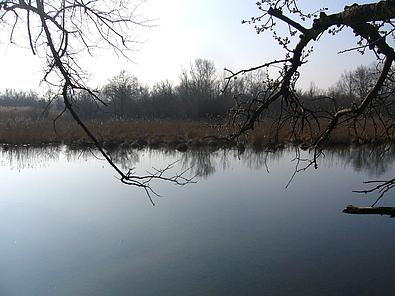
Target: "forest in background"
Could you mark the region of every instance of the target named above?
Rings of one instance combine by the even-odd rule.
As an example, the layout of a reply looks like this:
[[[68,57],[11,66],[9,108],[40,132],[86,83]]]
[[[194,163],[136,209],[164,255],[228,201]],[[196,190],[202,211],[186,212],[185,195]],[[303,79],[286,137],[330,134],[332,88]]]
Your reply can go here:
[[[263,71],[250,72],[232,80],[226,87],[226,81],[219,74],[212,61],[197,58],[188,68],[180,72],[178,85],[166,80],[148,87],[136,77],[127,72],[123,71],[108,81],[106,85],[97,90],[97,95],[106,105],[101,103],[85,93],[73,93],[73,104],[82,119],[96,119],[104,120],[151,119],[214,120],[225,117],[232,108],[245,102],[264,100],[266,95],[265,90],[269,90],[270,79],[269,74]],[[378,72],[373,66],[369,67],[361,65],[355,69],[343,73],[335,85],[325,90],[317,88],[313,82],[307,90],[298,90],[305,105],[323,115],[340,107],[359,103],[365,96],[374,83]],[[31,119],[55,117],[65,108],[61,97],[41,96],[33,91],[22,91],[10,89],[0,93],[0,108],[2,115],[2,119],[21,117]],[[278,103],[271,106],[262,116],[266,118],[277,117],[283,107]],[[68,118],[66,113],[63,117]]]

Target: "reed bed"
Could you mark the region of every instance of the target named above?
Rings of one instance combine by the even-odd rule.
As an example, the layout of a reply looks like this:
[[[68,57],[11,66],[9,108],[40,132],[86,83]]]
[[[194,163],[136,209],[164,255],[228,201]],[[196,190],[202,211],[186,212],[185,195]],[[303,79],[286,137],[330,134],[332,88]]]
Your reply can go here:
[[[223,145],[225,142],[216,139],[226,137],[227,133],[221,125],[205,121],[179,120],[154,120],[132,119],[130,120],[90,120],[84,121],[102,144],[110,146],[124,145],[160,147],[165,146],[183,149],[187,147],[214,146]],[[8,110],[0,109],[0,143],[19,145],[20,144],[29,144],[38,145],[52,143],[59,143],[79,145],[90,144],[90,140],[76,122],[69,118],[61,118],[54,123],[51,117],[45,118],[41,116],[33,117],[30,109],[24,112],[30,112],[28,116],[19,112],[12,113]],[[314,130],[313,134],[304,132],[297,139],[292,135],[290,126],[286,126],[277,132],[270,120],[260,124],[246,136],[240,137],[240,142],[244,145],[249,145],[258,148],[289,144],[289,143],[310,145],[315,137],[319,134],[319,130]],[[363,130],[357,131],[357,135],[352,126],[342,126],[336,129],[330,139],[330,144],[339,144],[343,145],[382,142],[383,138],[377,137],[377,132],[369,122]],[[393,141],[388,136],[385,141]],[[3,111],[8,116],[2,116]]]

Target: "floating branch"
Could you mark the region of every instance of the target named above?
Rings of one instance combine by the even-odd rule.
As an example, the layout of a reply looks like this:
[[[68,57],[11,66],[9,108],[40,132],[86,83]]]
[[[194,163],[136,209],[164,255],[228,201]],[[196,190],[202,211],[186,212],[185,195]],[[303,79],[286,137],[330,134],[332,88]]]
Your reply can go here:
[[[351,214],[372,215],[388,215],[392,218],[394,218],[395,216],[395,207],[359,207],[351,205],[348,205],[344,210],[343,208],[343,213]]]

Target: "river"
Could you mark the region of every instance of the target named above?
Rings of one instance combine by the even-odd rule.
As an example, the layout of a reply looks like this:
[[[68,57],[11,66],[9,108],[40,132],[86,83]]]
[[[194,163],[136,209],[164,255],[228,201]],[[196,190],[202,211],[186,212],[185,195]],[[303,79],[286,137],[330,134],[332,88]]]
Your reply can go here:
[[[121,150],[113,153],[114,160],[123,168],[136,166],[138,173],[176,161],[174,172],[190,168],[189,174],[196,176],[197,183],[180,187],[159,182],[152,185],[161,197],[154,197],[154,207],[142,190],[121,184],[112,169],[94,153],[60,146],[44,148],[2,148],[0,155],[0,295],[8,296],[85,295],[280,295],[393,295],[395,286],[395,221],[387,216],[368,216],[343,214],[342,209],[349,204],[361,206],[372,204],[375,196],[362,196],[351,192],[356,189],[366,188],[362,181],[374,179],[385,179],[394,175],[394,153],[390,152],[383,160],[379,149],[349,147],[327,151],[317,170],[312,168],[295,176],[290,184],[286,186],[295,169],[295,151],[291,148],[273,153],[246,151],[242,154],[232,150],[179,152],[152,150]],[[379,204],[395,206],[391,191]]]

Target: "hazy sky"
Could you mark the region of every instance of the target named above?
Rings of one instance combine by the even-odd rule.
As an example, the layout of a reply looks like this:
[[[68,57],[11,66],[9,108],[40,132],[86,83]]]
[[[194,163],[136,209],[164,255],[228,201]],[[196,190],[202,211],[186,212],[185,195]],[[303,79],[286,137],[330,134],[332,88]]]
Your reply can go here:
[[[197,58],[213,60],[221,76],[224,67],[236,70],[260,64],[275,58],[283,58],[283,51],[272,38],[270,34],[257,35],[251,25],[241,25],[241,20],[257,15],[256,0],[147,0],[139,12],[150,19],[154,19],[152,28],[146,29],[140,28],[135,31],[139,39],[144,42],[138,46],[139,50],[130,54],[133,63],[119,58],[106,50],[92,58],[83,59],[82,63],[91,73],[91,86],[103,85],[110,78],[124,69],[139,77],[140,81],[149,85],[164,79],[177,80],[182,68],[189,66],[190,62]],[[299,87],[308,87],[313,80],[318,87],[325,88],[335,83],[344,70],[351,69],[361,64],[370,64],[374,59],[371,53],[363,56],[355,53],[336,54],[340,50],[355,46],[355,39],[350,31],[346,31],[333,38],[326,35],[317,43],[309,64],[303,66]],[[42,76],[40,60],[28,50],[7,43],[3,33],[3,41],[0,45],[1,70],[0,75],[0,91],[6,88],[25,89],[39,89],[39,83]],[[341,10],[345,5],[357,2],[361,4],[376,1],[349,1],[343,0],[325,1],[299,0],[300,4],[310,9],[324,7],[329,7],[329,13]]]

